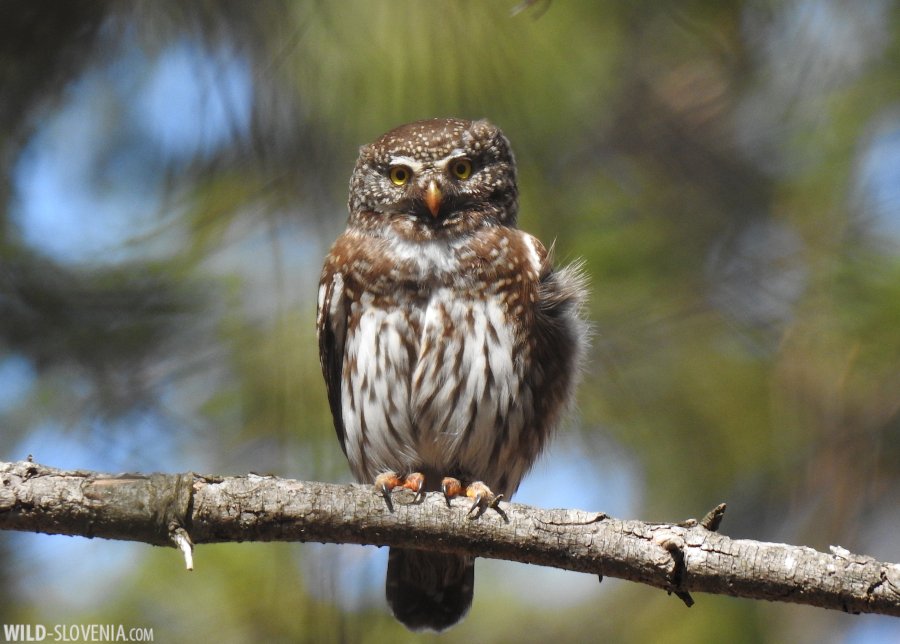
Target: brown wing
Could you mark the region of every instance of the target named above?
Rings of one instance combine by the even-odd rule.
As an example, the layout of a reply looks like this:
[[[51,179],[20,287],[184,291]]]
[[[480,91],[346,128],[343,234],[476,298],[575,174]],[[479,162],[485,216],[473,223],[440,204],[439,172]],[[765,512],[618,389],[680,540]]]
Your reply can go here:
[[[341,273],[335,270],[331,262],[326,261],[320,283],[317,317],[317,329],[320,363],[326,385],[328,399],[336,432],[342,449],[346,455],[345,432],[342,417],[342,394],[344,353],[348,322],[349,306],[346,296]]]
[[[587,298],[586,277],[579,262],[560,268],[553,268],[553,247],[548,251],[538,252],[541,262],[538,284],[538,304],[534,321],[535,340],[532,363],[533,371],[528,375],[539,395],[535,395],[535,414],[542,426],[553,427],[571,402],[578,382],[589,339],[589,327],[583,316],[582,308]]]

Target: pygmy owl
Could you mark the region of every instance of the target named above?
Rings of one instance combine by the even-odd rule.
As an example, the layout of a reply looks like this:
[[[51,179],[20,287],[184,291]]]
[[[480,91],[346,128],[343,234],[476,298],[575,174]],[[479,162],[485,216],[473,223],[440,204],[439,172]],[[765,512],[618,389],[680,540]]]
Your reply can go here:
[[[376,483],[390,507],[390,490],[397,486],[474,498],[473,510],[510,496],[542,450],[572,397],[586,341],[586,325],[579,313],[585,298],[584,281],[577,267],[555,269],[547,249],[534,237],[517,228],[516,166],[508,141],[497,127],[484,120],[434,119],[402,125],[362,148],[350,181],[348,226],[329,251],[321,276],[317,321],[321,364],[337,434],[356,480]],[[386,586],[387,599],[396,617],[409,628],[442,630],[456,623],[471,606],[474,577],[473,558],[419,550],[390,550]]]

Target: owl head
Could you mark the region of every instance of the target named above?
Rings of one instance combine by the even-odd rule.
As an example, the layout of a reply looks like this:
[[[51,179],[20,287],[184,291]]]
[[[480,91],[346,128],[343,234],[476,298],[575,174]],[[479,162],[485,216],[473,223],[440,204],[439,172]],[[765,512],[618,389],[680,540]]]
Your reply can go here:
[[[500,130],[486,120],[431,119],[406,124],[389,131],[372,143],[362,147],[350,183],[350,225],[373,231],[391,232],[409,240],[426,240],[457,237],[487,226],[515,226],[517,210],[517,193],[515,163],[508,141]]]

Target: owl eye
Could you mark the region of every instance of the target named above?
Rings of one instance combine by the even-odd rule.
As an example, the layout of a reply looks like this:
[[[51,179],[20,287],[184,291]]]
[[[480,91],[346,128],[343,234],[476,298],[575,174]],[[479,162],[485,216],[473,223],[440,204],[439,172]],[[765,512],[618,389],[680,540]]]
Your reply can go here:
[[[390,168],[389,177],[393,184],[399,186],[405,185],[409,180],[412,174],[410,169],[405,166],[400,165]]]
[[[472,170],[472,163],[467,159],[459,159],[451,162],[451,170],[454,176],[462,180],[466,180],[471,176]]]

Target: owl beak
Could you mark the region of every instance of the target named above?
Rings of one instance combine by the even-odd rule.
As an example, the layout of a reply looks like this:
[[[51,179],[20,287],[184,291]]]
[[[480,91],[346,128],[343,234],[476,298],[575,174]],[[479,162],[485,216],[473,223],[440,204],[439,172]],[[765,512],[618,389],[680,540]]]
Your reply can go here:
[[[437,217],[441,206],[442,194],[440,188],[435,180],[431,180],[427,187],[425,195],[425,203],[433,217]]]

